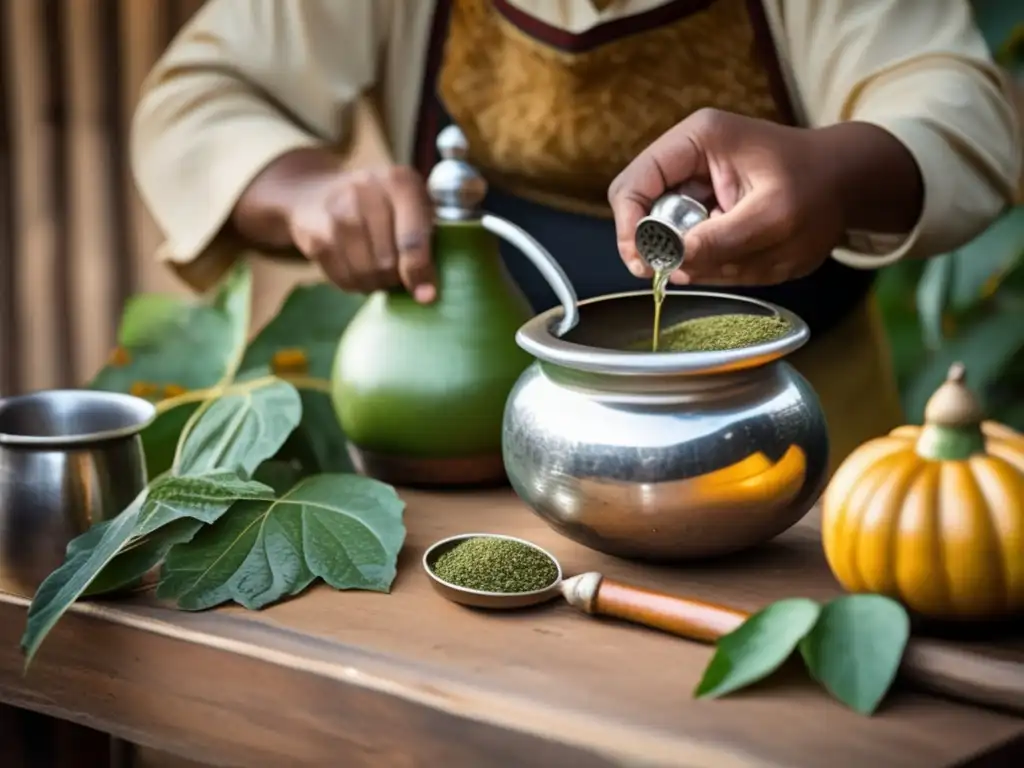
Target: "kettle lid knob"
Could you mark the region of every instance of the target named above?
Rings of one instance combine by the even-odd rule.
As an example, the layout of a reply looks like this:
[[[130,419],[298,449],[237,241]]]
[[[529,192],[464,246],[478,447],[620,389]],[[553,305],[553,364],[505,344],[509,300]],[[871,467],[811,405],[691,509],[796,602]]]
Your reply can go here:
[[[466,160],[468,153],[468,142],[462,131],[455,125],[449,125],[438,134],[436,146],[441,159],[430,172],[427,181],[427,188],[438,218],[446,220],[465,220],[479,217],[479,210],[487,191],[486,181],[477,169]]]

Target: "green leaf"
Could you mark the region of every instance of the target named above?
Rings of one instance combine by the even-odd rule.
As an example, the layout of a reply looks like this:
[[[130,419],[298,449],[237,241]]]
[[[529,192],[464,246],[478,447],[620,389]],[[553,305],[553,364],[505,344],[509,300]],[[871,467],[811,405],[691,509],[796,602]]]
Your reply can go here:
[[[175,473],[181,475],[200,474],[218,468],[239,469],[249,477],[262,462],[273,457],[286,441],[301,419],[302,407],[298,392],[291,384],[273,377],[265,377],[235,384],[216,400],[210,402],[182,436],[175,464]]]
[[[938,349],[941,345],[944,337],[943,320],[947,305],[952,280],[954,263],[952,255],[947,254],[933,258],[929,261],[917,287],[917,305],[925,343],[929,348]]]
[[[170,471],[172,467],[178,443],[183,431],[189,420],[200,405],[199,401],[181,404],[168,410],[158,413],[156,417],[141,433],[148,478],[155,478]]]
[[[346,472],[352,469],[343,433],[335,415],[329,394],[332,365],[341,335],[363,303],[363,297],[345,293],[326,283],[297,286],[284,302],[278,314],[262,330],[250,344],[240,368],[242,372],[266,366],[280,377],[292,381],[299,388],[302,400],[303,416],[295,435],[295,453],[309,472]],[[282,366],[288,357],[301,359],[306,364],[294,367]]]
[[[131,541],[152,533],[162,526],[183,518],[190,518],[206,524],[215,522],[236,500],[267,498],[273,494],[270,488],[259,483],[242,479],[232,472],[216,471],[206,475],[186,478],[168,477],[155,481],[135,499],[127,509],[103,525],[101,532],[90,531],[69,544],[65,562],[45,579],[37,591],[29,608],[27,624],[21,643],[28,666],[44,638],[72,603],[85,593],[93,580]]]
[[[118,337],[119,344],[126,348],[136,348],[155,343],[186,323],[189,312],[189,304],[182,297],[160,294],[140,294],[131,297],[127,300],[122,316]]]
[[[276,501],[240,502],[215,524],[200,531],[189,543],[172,546],[164,564],[157,592],[158,597],[174,601],[183,610],[202,610],[230,601],[255,610],[287,596],[298,594],[318,577],[337,589],[389,590],[395,575],[397,555],[404,541],[405,529],[402,519],[404,504],[391,486],[357,475],[327,474],[306,478]]]
[[[813,628],[821,610],[817,602],[802,598],[792,598],[779,601],[754,614],[735,630],[718,641],[716,650],[693,695],[700,698],[716,698],[748,686],[765,678],[780,667],[792,654],[803,637]]]
[[[252,273],[247,261],[241,259],[227,275],[221,284],[213,300],[213,306],[229,318],[231,330],[231,354],[225,371],[220,381],[223,385],[229,383],[239,371],[245,352],[251,321]]]
[[[952,254],[955,265],[955,278],[951,285],[951,304],[958,311],[965,311],[984,299],[993,292],[996,283],[1024,260],[1024,206],[1018,206],[1010,209],[978,237]]]
[[[906,610],[897,602],[884,596],[863,594],[843,596],[832,601],[825,606],[817,623],[801,643],[800,649],[809,671],[831,694],[854,710],[869,715],[875,711],[894,681],[910,635],[910,622]]]
[[[174,521],[144,537],[132,539],[122,550],[90,583],[82,596],[89,597],[120,591],[140,584],[143,576],[163,561],[172,545],[190,541],[203,526],[201,521],[189,518],[183,518]],[[107,523],[102,523],[89,531],[99,529],[100,539]],[[83,548],[94,546],[93,542],[82,542]]]
[[[231,377],[241,357],[247,331],[248,311],[241,308],[248,303],[251,289],[251,272],[241,267],[232,272],[212,300],[182,303],[173,321],[127,318],[132,325],[127,330],[127,337],[139,339],[139,344],[124,345],[90,383],[91,388],[135,394],[160,401],[168,396],[167,387],[173,391],[205,389]],[[161,300],[141,297],[135,301],[149,303]],[[133,313],[145,311],[129,309]]]
[[[958,336],[947,341],[940,350],[933,354],[905,388],[903,394],[904,408],[911,421],[918,422],[922,419],[926,402],[945,378],[951,363],[962,361],[966,367],[969,386],[984,399],[986,390],[1000,378],[1002,372],[1012,359],[1024,349],[1024,324],[1011,315],[998,312],[993,312],[970,326]]]

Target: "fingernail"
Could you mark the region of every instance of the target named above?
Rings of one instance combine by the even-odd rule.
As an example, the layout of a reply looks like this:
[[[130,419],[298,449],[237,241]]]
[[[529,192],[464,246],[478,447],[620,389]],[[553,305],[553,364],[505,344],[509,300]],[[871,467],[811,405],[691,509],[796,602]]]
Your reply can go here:
[[[642,262],[633,260],[629,262],[627,266],[629,270],[634,276],[639,277],[643,277],[645,272],[644,266]]]
[[[413,293],[414,299],[419,303],[423,303],[424,304],[432,302],[436,297],[436,290],[434,286],[429,284],[424,284],[416,287]]]

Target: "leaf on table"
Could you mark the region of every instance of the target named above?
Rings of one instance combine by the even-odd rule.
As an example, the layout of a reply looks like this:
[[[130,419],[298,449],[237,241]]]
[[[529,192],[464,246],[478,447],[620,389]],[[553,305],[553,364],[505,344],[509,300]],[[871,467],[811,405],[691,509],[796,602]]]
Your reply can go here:
[[[833,600],[824,607],[816,625],[801,642],[800,649],[809,671],[831,694],[851,708],[868,716],[876,710],[895,679],[910,635],[910,622],[906,611],[898,602],[880,595],[861,594],[844,596]]]
[[[91,597],[120,591],[140,585],[145,574],[162,562],[170,548],[175,544],[189,542],[204,525],[201,521],[189,518],[183,518],[174,521],[155,531],[141,538],[133,538],[101,572],[93,579],[83,593],[83,597]],[[107,524],[103,523],[95,529]]]
[[[172,546],[163,566],[156,595],[173,601],[183,610],[203,610],[232,600],[248,609],[258,609],[285,597],[300,593],[318,577],[335,588],[388,591],[396,573],[396,559],[406,536],[402,518],[405,505],[391,486],[358,475],[326,474],[306,478],[275,501],[241,502],[215,524],[200,531],[189,543]]]
[[[301,400],[296,389],[289,383],[272,376],[235,383],[203,411],[182,436],[175,462],[175,475],[199,474],[220,468],[241,470],[249,477],[262,462],[273,457],[283,445],[300,421],[302,412]]]
[[[946,310],[953,275],[954,259],[952,254],[946,254],[930,259],[917,286],[916,301],[925,343],[930,349],[937,349],[942,345],[944,334],[943,322]]]
[[[1024,347],[1024,323],[1005,313],[995,312],[979,320],[958,336],[947,341],[927,362],[908,383],[903,392],[903,404],[909,420],[918,424],[923,417],[925,404],[947,375],[950,365],[958,361],[964,364],[968,373],[968,385],[984,400],[986,391],[1001,375],[1003,370]]]
[[[186,518],[208,524],[214,522],[238,499],[264,499],[272,496],[272,489],[259,483],[243,479],[233,472],[218,471],[195,477],[168,477],[156,480],[145,490],[119,515],[99,526],[100,531],[91,530],[69,544],[64,563],[47,577],[36,592],[29,609],[27,623],[21,644],[28,666],[46,635],[73,602],[86,592],[94,578],[103,571],[130,542],[154,532],[161,526]]]
[[[735,630],[718,641],[715,653],[694,693],[697,698],[717,698],[760,681],[778,669],[793,653],[802,638],[813,628],[822,608],[815,602],[801,597],[777,601],[754,614]]]
[[[344,331],[364,301],[363,297],[343,292],[326,282],[297,286],[283,303],[278,315],[267,324],[250,344],[240,367],[241,372],[266,365],[277,376],[294,382],[301,392],[303,417],[294,437],[305,444],[299,453],[308,470],[314,472],[346,472],[352,469],[343,434],[331,403],[329,392],[333,363],[339,341]]]
[[[1017,206],[1007,211],[979,236],[953,253],[952,257],[955,264],[955,278],[950,285],[950,297],[952,306],[959,311],[967,310],[994,293],[1003,277],[1024,261],[1024,206]]]

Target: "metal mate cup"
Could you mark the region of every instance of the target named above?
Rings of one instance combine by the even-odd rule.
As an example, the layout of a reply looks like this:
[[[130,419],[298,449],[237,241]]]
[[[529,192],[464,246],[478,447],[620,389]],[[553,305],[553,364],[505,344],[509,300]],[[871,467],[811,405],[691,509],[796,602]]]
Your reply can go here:
[[[32,594],[47,575],[62,564],[68,543],[96,523],[112,518],[124,509],[146,487],[147,477],[140,432],[156,416],[153,403],[124,394],[86,390],[58,390],[40,392],[0,400],[0,587],[13,593]]]
[[[650,214],[640,220],[635,231],[635,243],[638,253],[648,266],[657,272],[673,272],[681,266],[685,257],[683,239],[687,231],[709,218],[708,210],[703,204],[685,194],[669,193],[659,198],[652,207]]]

